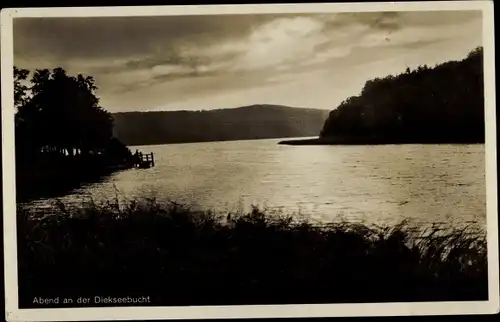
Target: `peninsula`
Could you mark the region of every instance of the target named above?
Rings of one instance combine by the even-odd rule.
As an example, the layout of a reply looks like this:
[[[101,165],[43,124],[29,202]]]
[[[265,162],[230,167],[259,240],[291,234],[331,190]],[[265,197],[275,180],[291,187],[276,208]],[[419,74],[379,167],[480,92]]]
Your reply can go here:
[[[425,65],[413,70],[407,68],[405,72],[395,76],[391,75],[367,81],[359,95],[348,98],[329,114],[318,137],[314,139],[281,141],[280,144],[295,145],[313,145],[406,144],[485,143],[484,97],[483,88],[483,49],[479,47],[470,52],[467,57],[460,61],[450,61],[431,68]]]

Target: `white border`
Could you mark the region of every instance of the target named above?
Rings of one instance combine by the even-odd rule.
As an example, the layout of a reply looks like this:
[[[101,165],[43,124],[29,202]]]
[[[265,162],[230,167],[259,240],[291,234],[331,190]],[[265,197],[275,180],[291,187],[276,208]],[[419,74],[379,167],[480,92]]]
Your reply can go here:
[[[247,318],[282,317],[331,317],[423,315],[488,314],[499,312],[500,303],[499,284],[498,227],[497,207],[496,140],[494,42],[494,26],[493,1],[431,1],[427,2],[410,2],[311,4],[289,4],[172,6],[65,8],[38,8],[4,9],[1,13],[2,126],[3,168],[4,234],[6,306],[6,321],[70,321],[89,320],[186,319]],[[13,67],[13,17],[88,17],[183,15],[232,14],[278,13],[331,12],[421,11],[434,11],[436,10],[480,10],[483,14],[483,37],[485,90],[486,154],[487,230],[489,283],[489,301],[479,302],[437,302],[403,303],[340,304],[288,305],[221,306],[199,307],[145,307],[46,309],[18,309],[17,286],[17,254],[16,245],[14,143]]]

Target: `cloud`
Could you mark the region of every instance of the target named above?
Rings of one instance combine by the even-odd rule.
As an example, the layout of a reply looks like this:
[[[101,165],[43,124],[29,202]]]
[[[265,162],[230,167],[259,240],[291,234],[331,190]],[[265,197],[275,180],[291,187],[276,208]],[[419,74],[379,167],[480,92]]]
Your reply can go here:
[[[458,12],[396,12],[272,15],[168,16],[164,17],[15,19],[14,28],[15,64],[27,68],[51,68],[62,66],[72,73],[83,73],[95,76],[103,101],[118,109],[135,108],[139,105],[157,106],[166,101],[173,103],[200,99],[215,100],[216,96],[251,100],[259,92],[270,100],[274,93],[287,103],[294,95],[286,94],[287,89],[294,91],[301,88],[309,88],[311,97],[320,95],[315,88],[323,88],[321,94],[331,91],[333,87],[323,86],[321,82],[335,84],[335,90],[343,96],[369,77],[365,70],[356,66],[375,66],[376,73],[391,72],[408,64],[430,64],[438,60],[455,59],[481,42],[481,12]],[[319,102],[316,98],[305,99],[294,97],[302,102]]]
[[[245,51],[241,56],[236,59],[236,69],[251,69],[268,68],[284,64],[290,64],[314,54],[314,46],[328,40],[322,32],[324,26],[321,22],[313,18],[300,17],[289,19],[285,18],[276,20],[262,26],[254,31],[247,40]]]
[[[287,64],[290,65],[313,55],[317,45],[328,40],[322,32],[323,24],[316,19],[308,17],[293,17],[276,19],[250,29],[248,33],[237,40],[230,39],[216,40],[207,46],[187,42],[166,53],[155,53],[141,59],[127,61],[119,65],[107,65],[100,69],[94,69],[103,73],[116,73],[126,70],[140,70],[139,74],[150,72],[150,80],[137,80],[133,78],[121,78],[130,85],[117,87],[121,90],[129,91],[132,86],[137,85],[137,87],[151,86],[155,83],[186,77],[198,77],[226,73],[236,74],[262,72],[269,73],[270,69],[285,70]]]
[[[181,75],[193,72],[193,69],[183,65],[165,64],[161,65],[158,65],[154,66],[151,70],[151,74],[154,78],[158,75]]]

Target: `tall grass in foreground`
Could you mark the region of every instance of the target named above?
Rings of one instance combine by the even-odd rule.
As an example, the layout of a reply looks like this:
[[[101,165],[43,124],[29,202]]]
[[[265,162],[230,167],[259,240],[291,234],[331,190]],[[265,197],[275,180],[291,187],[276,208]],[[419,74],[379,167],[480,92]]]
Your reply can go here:
[[[438,229],[424,232],[417,232],[404,223],[391,227],[372,227],[362,224],[344,223],[316,226],[306,221],[295,221],[291,216],[273,216],[256,208],[248,213],[217,215],[210,212],[198,211],[173,203],[161,204],[152,200],[135,200],[123,205],[111,202],[101,204],[91,203],[79,210],[67,210],[63,204],[50,216],[38,217],[30,210],[18,208],[18,239],[20,307],[32,307],[33,296],[114,296],[150,295],[153,305],[207,305],[307,303],[410,301],[455,300],[487,300],[487,266],[486,243],[484,234],[471,234],[464,229],[438,233]]]

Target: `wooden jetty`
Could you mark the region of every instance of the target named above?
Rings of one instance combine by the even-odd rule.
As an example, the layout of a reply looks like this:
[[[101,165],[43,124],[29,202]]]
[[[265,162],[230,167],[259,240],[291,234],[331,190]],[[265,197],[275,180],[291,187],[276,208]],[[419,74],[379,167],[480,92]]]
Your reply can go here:
[[[155,166],[154,155],[152,152],[148,154],[145,154],[141,152],[136,152],[135,157],[136,155],[135,167],[143,169],[146,169]]]

